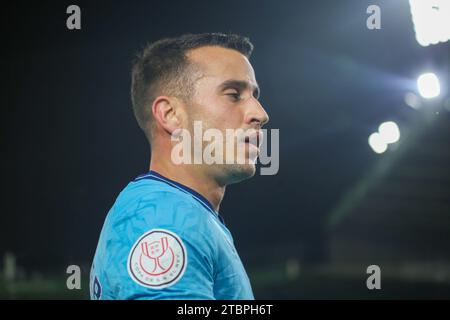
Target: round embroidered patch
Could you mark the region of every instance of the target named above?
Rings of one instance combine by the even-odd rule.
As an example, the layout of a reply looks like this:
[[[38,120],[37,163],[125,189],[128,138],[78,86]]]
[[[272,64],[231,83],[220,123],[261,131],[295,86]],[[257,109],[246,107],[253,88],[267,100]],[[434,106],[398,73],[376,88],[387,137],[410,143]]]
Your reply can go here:
[[[168,287],[176,283],[182,276],[185,270],[187,262],[187,257],[186,250],[182,241],[175,233],[162,229],[153,229],[148,232],[139,238],[131,249],[128,259],[128,271],[132,279],[139,284],[148,287],[158,289]]]

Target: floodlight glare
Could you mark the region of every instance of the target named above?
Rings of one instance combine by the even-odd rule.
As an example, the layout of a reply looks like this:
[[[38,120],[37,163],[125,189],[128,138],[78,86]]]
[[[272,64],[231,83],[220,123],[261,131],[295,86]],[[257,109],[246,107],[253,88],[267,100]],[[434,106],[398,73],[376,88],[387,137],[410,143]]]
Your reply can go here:
[[[418,90],[422,97],[427,98],[432,98],[437,97],[440,93],[440,85],[438,77],[433,73],[427,73],[420,75],[417,81]]]
[[[440,42],[447,42],[450,38],[450,0],[409,0],[412,18],[416,35],[416,39],[420,45],[425,46],[432,44],[436,44]]]
[[[394,143],[398,141],[400,137],[400,131],[396,123],[392,121],[387,121],[389,122],[385,122],[380,125],[378,131],[380,135],[382,140],[387,144],[389,144]]]
[[[379,154],[384,153],[387,149],[387,145],[384,141],[381,136],[378,132],[374,133],[369,136],[368,142],[373,151]]]
[[[404,100],[407,105],[412,108],[417,110],[421,108],[421,100],[415,93],[411,92],[407,92],[404,97]]]

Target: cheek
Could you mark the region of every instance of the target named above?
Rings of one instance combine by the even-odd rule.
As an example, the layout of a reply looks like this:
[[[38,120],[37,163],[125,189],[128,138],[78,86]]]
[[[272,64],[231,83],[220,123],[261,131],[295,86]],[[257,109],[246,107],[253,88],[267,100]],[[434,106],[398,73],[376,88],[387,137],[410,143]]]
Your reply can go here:
[[[236,128],[241,126],[242,118],[242,112],[238,106],[227,101],[222,97],[204,97],[203,99],[199,100],[194,109],[195,109],[196,117],[194,118],[204,121],[207,127],[214,128]]]
[[[214,121],[217,128],[226,129],[231,129],[240,128],[242,125],[242,119],[241,112],[237,106],[233,105],[225,105],[217,105],[216,111],[214,114]]]

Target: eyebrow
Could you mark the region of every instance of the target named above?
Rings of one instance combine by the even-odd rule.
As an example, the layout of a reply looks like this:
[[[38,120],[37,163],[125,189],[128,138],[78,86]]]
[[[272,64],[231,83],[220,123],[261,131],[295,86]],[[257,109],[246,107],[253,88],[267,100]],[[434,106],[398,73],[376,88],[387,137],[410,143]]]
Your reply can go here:
[[[228,88],[236,88],[242,90],[249,89],[247,88],[252,88],[253,90],[253,95],[258,99],[260,95],[260,89],[258,85],[259,84],[254,85],[247,81],[243,80],[235,80],[231,79],[231,80],[224,81],[219,87],[223,90],[227,89]]]

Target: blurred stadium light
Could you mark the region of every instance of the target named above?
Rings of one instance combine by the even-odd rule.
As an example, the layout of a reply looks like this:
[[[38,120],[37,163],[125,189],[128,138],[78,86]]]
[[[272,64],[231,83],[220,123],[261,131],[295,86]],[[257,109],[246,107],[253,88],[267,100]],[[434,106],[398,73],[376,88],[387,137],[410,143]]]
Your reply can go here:
[[[436,44],[440,42],[447,42],[450,38],[450,1],[446,0],[410,0],[409,2],[417,41],[420,45],[425,46],[432,44]]]
[[[392,121],[382,122],[378,129],[378,132],[372,133],[369,137],[368,142],[370,146],[374,152],[379,154],[384,153],[387,149],[389,144],[395,143],[399,140],[400,136],[400,131],[398,125]]]
[[[379,154],[384,153],[387,149],[387,143],[385,143],[380,133],[376,132],[369,136],[368,142],[373,151]]]
[[[396,123],[392,121],[382,123],[379,127],[379,130],[378,130],[382,140],[387,144],[394,143],[398,141],[400,137],[400,131]]]
[[[407,92],[404,97],[405,104],[412,108],[417,110],[421,108],[421,101],[420,99],[415,93],[411,92]]]
[[[420,93],[422,97],[427,98],[427,99],[437,97],[440,93],[440,85],[438,77],[433,73],[427,73],[420,75],[417,80],[417,84],[419,92]]]

